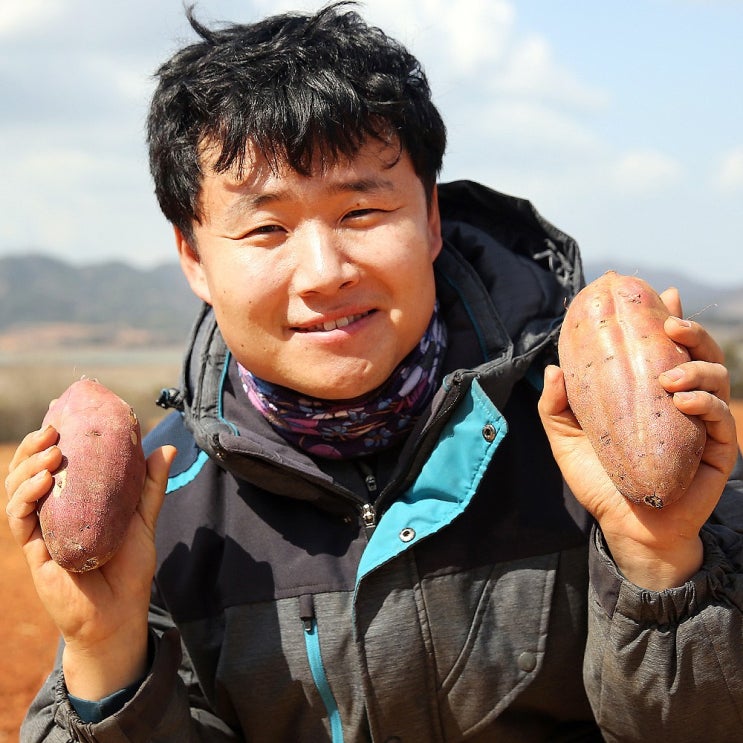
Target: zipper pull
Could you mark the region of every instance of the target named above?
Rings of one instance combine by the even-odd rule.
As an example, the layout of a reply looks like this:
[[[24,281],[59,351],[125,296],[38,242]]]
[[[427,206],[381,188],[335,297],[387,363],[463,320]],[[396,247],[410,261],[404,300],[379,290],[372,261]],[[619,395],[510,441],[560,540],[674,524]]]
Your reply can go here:
[[[362,506],[361,512],[361,516],[368,534],[371,535],[376,527],[376,510],[372,504],[367,503]]]
[[[367,489],[369,493],[372,497],[372,500],[375,496],[378,488],[376,477],[372,473],[365,475],[365,484]]]
[[[305,632],[308,633],[312,631],[315,618],[314,602],[314,598],[312,594],[304,594],[299,596],[300,619],[303,624]]]
[[[367,492],[372,502],[376,497],[378,486],[377,479],[371,466],[367,462],[361,459],[357,463],[357,465],[362,474]]]

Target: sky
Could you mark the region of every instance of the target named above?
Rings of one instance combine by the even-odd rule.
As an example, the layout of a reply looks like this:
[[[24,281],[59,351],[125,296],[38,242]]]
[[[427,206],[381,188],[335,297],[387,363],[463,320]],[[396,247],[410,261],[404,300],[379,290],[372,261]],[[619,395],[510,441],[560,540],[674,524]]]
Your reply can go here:
[[[441,180],[472,179],[532,201],[541,214],[578,240],[586,262],[677,271],[705,283],[733,287],[743,282],[743,0],[370,0],[358,6],[364,17],[405,43],[423,64],[448,128],[449,145]],[[40,251],[80,265],[117,259],[145,268],[176,259],[172,231],[157,208],[146,160],[144,122],[158,64],[194,37],[185,20],[182,0],[103,2],[99,0],[0,0],[0,256]],[[322,2],[270,0],[197,0],[196,16],[208,25],[225,21],[248,22],[279,11],[317,9]]]

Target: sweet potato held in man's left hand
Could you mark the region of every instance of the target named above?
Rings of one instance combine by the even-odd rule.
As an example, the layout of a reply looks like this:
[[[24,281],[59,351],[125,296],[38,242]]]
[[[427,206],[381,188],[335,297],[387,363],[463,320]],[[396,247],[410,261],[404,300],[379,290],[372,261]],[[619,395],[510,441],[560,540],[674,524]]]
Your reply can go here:
[[[669,338],[664,329],[664,323],[669,314],[659,295],[642,279],[609,271],[586,286],[574,299],[568,308],[559,337],[559,356],[570,406],[592,444],[601,463],[618,490],[631,501],[661,508],[679,499],[687,489],[698,468],[706,439],[703,421],[680,412],[658,379],[661,373],[689,360],[688,352]]]
[[[83,379],[72,384],[50,407],[42,425],[52,424],[59,434],[58,444],[63,456],[62,466],[53,473],[54,485],[50,493],[38,503],[38,513],[43,537],[52,558],[70,572],[83,572],[102,566],[111,558],[121,544],[142,492],[146,468],[138,420],[130,406],[102,384],[90,379]]]

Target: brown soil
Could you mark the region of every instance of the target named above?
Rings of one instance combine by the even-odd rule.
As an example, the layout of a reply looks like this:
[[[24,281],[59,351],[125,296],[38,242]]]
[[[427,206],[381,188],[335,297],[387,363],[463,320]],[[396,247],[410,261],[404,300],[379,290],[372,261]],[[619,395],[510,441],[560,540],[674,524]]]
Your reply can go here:
[[[3,626],[0,635],[0,697],[0,743],[10,743],[18,740],[19,725],[29,704],[51,669],[57,645],[57,633],[41,606],[30,581],[27,568],[20,551],[12,541],[4,514],[0,518],[0,602],[2,606]],[[4,480],[8,464],[15,447],[8,445],[0,445],[0,481]],[[738,423],[738,440],[743,449],[743,400],[733,404],[733,411]]]
[[[0,602],[2,606],[3,624],[0,636],[0,696],[4,701],[0,706],[0,743],[8,743],[18,740],[18,729],[26,709],[52,667],[57,643],[57,633],[42,607],[33,588],[26,564],[20,551],[11,538],[3,507],[0,518]],[[0,444],[0,482],[4,481],[10,459],[15,447]]]

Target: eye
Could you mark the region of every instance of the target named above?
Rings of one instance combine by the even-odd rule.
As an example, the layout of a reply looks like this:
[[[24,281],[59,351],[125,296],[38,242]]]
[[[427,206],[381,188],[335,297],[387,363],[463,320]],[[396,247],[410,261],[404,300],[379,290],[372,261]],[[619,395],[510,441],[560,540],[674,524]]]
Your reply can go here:
[[[263,224],[255,227],[230,237],[234,241],[242,243],[249,243],[257,245],[272,245],[283,238],[286,232],[285,228],[276,224]]]
[[[365,224],[370,223],[381,216],[386,213],[386,210],[375,208],[359,208],[347,212],[343,218],[344,221],[359,222]]]
[[[278,232],[283,231],[283,228],[278,225],[272,224],[268,224],[266,225],[262,225],[250,231],[246,236],[261,235],[266,235]]]

